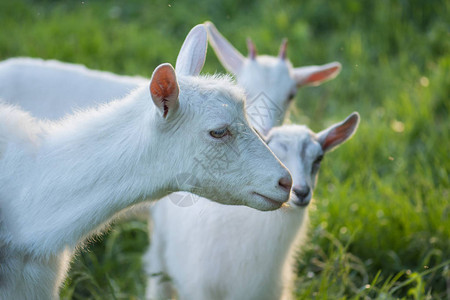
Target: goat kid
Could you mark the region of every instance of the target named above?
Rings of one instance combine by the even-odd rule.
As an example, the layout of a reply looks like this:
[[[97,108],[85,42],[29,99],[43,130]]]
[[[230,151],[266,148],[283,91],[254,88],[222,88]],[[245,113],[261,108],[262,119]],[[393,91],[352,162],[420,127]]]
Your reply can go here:
[[[197,196],[194,205],[187,207],[176,206],[169,196],[157,202],[151,210],[153,225],[150,248],[144,258],[148,274],[147,299],[172,299],[177,291],[179,299],[195,299],[199,300],[216,299],[290,299],[293,280],[293,270],[295,253],[304,242],[307,229],[308,209],[316,183],[319,169],[324,154],[334,149],[352,136],[358,127],[359,121],[359,113],[353,113],[346,119],[316,134],[305,126],[289,125],[275,128],[270,131],[267,138],[268,145],[292,173],[294,182],[289,205],[273,212],[261,212],[242,207],[226,207]]]
[[[15,107],[0,104],[0,299],[57,299],[59,286],[63,280],[71,257],[79,244],[97,230],[101,229],[115,214],[130,206],[148,199],[158,199],[174,191],[186,190],[228,204],[241,204],[264,210],[278,209],[288,199],[291,182],[289,173],[248,125],[245,114],[243,92],[226,78],[191,76],[199,73],[205,60],[207,40],[206,31],[203,25],[198,25],[188,35],[177,60],[178,76],[170,64],[162,64],[154,70],[150,83],[150,92],[147,85],[140,87],[124,98],[94,109],[79,112],[58,122],[39,121]],[[179,184],[178,174],[185,174],[197,179],[194,184]],[[219,159],[231,154],[235,155],[219,168],[213,168]],[[260,169],[261,165],[268,166],[270,172]]]

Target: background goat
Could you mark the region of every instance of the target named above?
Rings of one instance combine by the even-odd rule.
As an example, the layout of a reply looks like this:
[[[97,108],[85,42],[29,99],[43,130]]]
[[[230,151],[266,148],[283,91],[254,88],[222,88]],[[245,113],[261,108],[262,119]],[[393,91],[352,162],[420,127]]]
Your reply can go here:
[[[182,207],[173,203],[169,196],[161,200],[152,207],[151,212],[153,223],[150,248],[144,259],[146,263],[149,279],[147,287],[147,299],[171,299],[174,294],[173,287],[177,291],[180,299],[285,299],[290,298],[295,252],[305,241],[308,214],[307,209],[314,190],[321,161],[324,155],[351,137],[356,130],[359,123],[359,114],[353,113],[347,119],[316,134],[305,126],[287,125],[272,129],[267,138],[267,142],[271,149],[291,171],[294,182],[289,205],[273,212],[260,212],[243,207],[226,207],[197,196],[194,206]]]

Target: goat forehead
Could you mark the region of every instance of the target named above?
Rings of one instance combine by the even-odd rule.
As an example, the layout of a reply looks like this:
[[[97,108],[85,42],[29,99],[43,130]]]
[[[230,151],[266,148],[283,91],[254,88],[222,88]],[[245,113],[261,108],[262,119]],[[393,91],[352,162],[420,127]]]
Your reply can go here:
[[[271,130],[268,135],[271,139],[275,139],[281,142],[286,143],[286,145],[294,145],[298,144],[303,140],[310,138],[311,134],[310,130],[306,126],[300,125],[283,125],[285,126],[276,127]]]
[[[244,91],[232,81],[231,77],[224,75],[215,75],[211,76],[180,76],[178,80],[181,93],[190,99],[186,101],[195,102],[199,102],[199,104],[206,101],[210,101],[213,99],[221,100],[223,102],[228,102],[228,104],[234,103],[238,104],[243,102],[245,97],[244,95]]]
[[[255,61],[249,61],[238,76],[238,82],[243,86],[250,97],[258,96],[262,92],[263,92],[272,98],[280,97],[284,99],[287,95],[295,86],[295,82],[292,78],[290,73],[289,64],[275,57],[265,56],[259,57],[259,55]]]
[[[249,61],[246,65],[246,67],[251,74],[251,75],[264,77],[265,79],[271,78],[280,77],[290,78],[290,63],[275,57],[267,56],[259,56],[253,61]],[[259,72],[253,72],[257,70]]]
[[[182,105],[189,106],[194,112],[198,112],[199,115],[210,116],[214,116],[218,118],[229,119],[242,118],[244,114],[245,98],[243,90],[234,84],[229,76],[199,76],[195,77],[182,77],[179,79],[180,93],[180,104]]]
[[[256,57],[256,61],[259,65],[273,68],[276,67],[281,67],[286,68],[288,69],[292,67],[292,66],[289,60],[281,60],[279,57],[266,55],[260,55]]]
[[[299,125],[285,125],[285,126],[274,128],[269,134],[269,138],[275,140],[279,143],[283,144],[289,153],[293,153],[295,155],[299,155],[303,159],[314,156],[321,151],[321,148],[314,133],[310,129],[305,126]]]

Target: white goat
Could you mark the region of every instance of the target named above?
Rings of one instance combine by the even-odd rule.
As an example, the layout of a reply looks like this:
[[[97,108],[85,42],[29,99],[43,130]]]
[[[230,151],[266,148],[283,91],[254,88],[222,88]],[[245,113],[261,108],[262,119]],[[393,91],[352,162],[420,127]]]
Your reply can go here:
[[[307,85],[318,85],[327,80],[332,79],[338,75],[341,69],[341,64],[337,62],[333,62],[322,66],[311,66],[294,68],[286,56],[287,40],[284,40],[279,51],[278,57],[264,55],[258,56],[254,45],[249,38],[247,42],[249,54],[247,59],[241,54],[222,36],[211,22],[205,22],[208,32],[208,40],[222,64],[228,71],[235,75],[239,85],[243,87],[247,95],[247,111],[251,124],[263,134],[265,134],[274,126],[278,126],[282,124],[289,105],[295,97],[298,88]]]
[[[158,199],[173,191],[186,190],[228,204],[244,204],[263,210],[277,209],[288,199],[291,182],[289,173],[248,125],[244,111],[244,96],[241,90],[231,84],[226,78],[185,76],[198,75],[204,62],[207,42],[206,31],[203,25],[198,25],[191,31],[182,47],[177,61],[178,77],[170,64],[162,64],[156,68],[150,82],[150,92],[145,84],[125,98],[100,107],[81,112],[55,123],[37,121],[25,113],[11,106],[0,104],[0,299],[58,299],[58,288],[64,278],[71,256],[79,244],[111,219],[117,212],[146,199]],[[195,186],[179,184],[177,174],[187,174],[196,179]],[[226,155],[233,156],[219,169],[210,167]],[[271,171],[260,169],[261,164],[267,166]]]
[[[308,214],[307,207],[311,199],[319,168],[323,155],[351,137],[357,128],[359,121],[359,114],[353,113],[344,121],[316,134],[304,126],[288,125],[272,129],[266,141],[272,150],[288,168],[293,176],[294,183],[289,206],[273,212],[261,212],[243,207],[226,207],[199,197],[195,199],[196,203],[188,207],[181,207],[170,201],[169,196],[157,202],[151,210],[152,218],[154,224],[150,248],[145,257],[149,278],[147,290],[147,299],[169,299],[173,297],[176,290],[180,299],[258,299],[289,299],[291,294],[293,260],[295,252],[304,241],[307,225]]]
[[[111,73],[92,70],[80,65],[29,58],[11,58],[0,62],[0,98],[9,103],[18,105],[38,118],[55,119],[60,118],[76,109],[85,108],[101,103],[120,98],[136,87],[146,82],[145,78],[137,77],[120,76]],[[294,98],[298,87],[306,85],[317,85],[336,76],[342,67],[336,62],[320,66],[313,66],[294,68],[286,57],[286,42],[282,44],[278,57],[264,56],[256,56],[255,46],[249,41],[249,58],[244,58],[217,30],[212,23],[206,22],[210,43],[224,66],[237,77],[238,84],[245,88],[247,96],[247,113],[252,124],[264,134],[273,126],[281,125],[284,116],[289,104]]]

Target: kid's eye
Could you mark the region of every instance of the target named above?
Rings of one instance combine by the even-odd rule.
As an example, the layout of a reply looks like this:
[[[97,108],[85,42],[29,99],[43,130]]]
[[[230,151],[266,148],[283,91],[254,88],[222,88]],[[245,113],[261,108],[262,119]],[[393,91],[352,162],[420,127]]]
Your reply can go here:
[[[288,100],[289,102],[293,101],[296,96],[296,93],[294,92],[290,94],[289,93]]]
[[[323,156],[322,154],[321,156],[317,157],[315,161],[314,160],[314,164],[317,164],[315,165],[320,164],[321,160],[322,162]]]
[[[228,128],[225,127],[225,128],[210,131],[210,135],[214,138],[222,138],[230,134]]]

